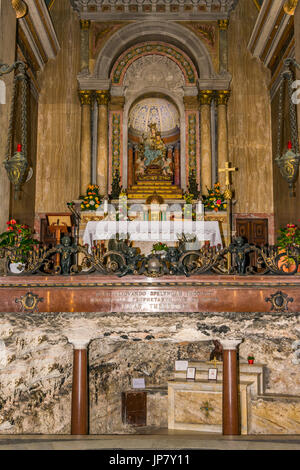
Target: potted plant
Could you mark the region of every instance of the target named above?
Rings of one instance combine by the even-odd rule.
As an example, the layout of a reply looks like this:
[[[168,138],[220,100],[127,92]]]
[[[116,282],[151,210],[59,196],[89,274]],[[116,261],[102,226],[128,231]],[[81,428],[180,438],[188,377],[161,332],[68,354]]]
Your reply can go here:
[[[225,211],[227,208],[227,202],[225,198],[224,193],[221,193],[220,187],[220,183],[218,182],[217,181],[212,189],[207,188],[208,194],[209,195],[202,195],[203,199],[204,207],[208,210],[212,210],[216,212],[221,211]]]
[[[253,364],[254,363],[254,359],[255,359],[253,355],[249,355],[247,358],[248,362],[248,364]]]
[[[152,251],[152,253],[160,255],[165,256],[168,250],[168,246],[165,244],[161,242],[156,242],[158,243],[153,244]]]
[[[286,227],[279,230],[280,234],[277,240],[277,245],[279,248],[279,253],[286,253],[286,256],[284,256],[279,259],[278,266],[280,268],[285,272],[291,272],[295,270],[295,261],[294,257],[298,257],[298,272],[300,272],[300,229],[294,224],[287,224]]]
[[[32,250],[34,246],[38,244],[39,242],[33,238],[31,230],[28,225],[22,224],[17,224],[16,220],[12,219],[7,222],[7,227],[6,231],[0,234],[0,248],[3,248],[7,253],[8,258],[10,263],[10,270],[14,273],[18,274],[24,270],[24,264],[30,251]]]

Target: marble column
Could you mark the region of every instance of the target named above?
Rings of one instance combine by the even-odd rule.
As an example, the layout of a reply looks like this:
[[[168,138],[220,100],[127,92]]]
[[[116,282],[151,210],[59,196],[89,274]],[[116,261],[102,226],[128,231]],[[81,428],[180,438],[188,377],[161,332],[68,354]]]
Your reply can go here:
[[[130,188],[134,183],[134,167],[133,150],[133,146],[130,142],[128,145],[128,187]]]
[[[1,84],[0,119],[0,196],[1,200],[0,217],[0,232],[4,231],[6,227],[6,223],[10,215],[10,182],[3,164],[2,163],[5,157],[6,151],[10,111],[13,85],[14,74],[12,73],[1,76]],[[13,8],[11,2],[2,0],[0,4],[0,62],[10,65],[14,63],[15,59],[16,31],[16,13]]]
[[[101,194],[108,195],[108,145],[109,141],[108,136],[108,105],[110,98],[110,94],[109,90],[97,90],[95,94],[98,106],[98,111],[97,154],[97,184],[99,185]]]
[[[225,163],[228,162],[228,133],[227,110],[227,105],[230,94],[230,90],[225,90],[221,91],[216,91],[215,98],[216,96],[216,102],[218,113],[218,168],[221,169],[225,168]],[[225,173],[218,172],[218,180],[221,185],[221,189],[225,190]]]
[[[78,340],[72,343],[74,348],[73,353],[73,375],[72,394],[71,417],[71,435],[87,435],[89,431],[88,428],[88,363],[87,348],[90,340]]]
[[[91,182],[91,107],[92,103],[93,95],[91,90],[80,90],[79,94],[81,105],[81,145],[80,149],[81,155],[81,167],[80,194],[85,196],[87,187]]]
[[[180,143],[177,143],[174,150],[174,181],[175,185],[180,186]]]
[[[241,339],[227,340],[220,339],[223,349],[223,435],[240,435],[240,429],[239,406],[238,383],[237,347],[242,341]]]
[[[229,23],[229,19],[223,19],[218,21],[219,31],[219,73],[221,74],[228,71],[228,43],[227,32]]]
[[[207,194],[207,187],[211,189],[212,183],[212,153],[211,130],[211,103],[214,95],[212,90],[202,90],[199,92],[200,110],[200,130],[201,138],[200,136],[201,156],[201,190],[202,194]]]
[[[81,73],[89,73],[89,33],[91,22],[88,20],[84,20],[80,19],[81,40],[80,44],[81,50],[81,54],[80,55],[81,61],[80,70],[81,68]]]

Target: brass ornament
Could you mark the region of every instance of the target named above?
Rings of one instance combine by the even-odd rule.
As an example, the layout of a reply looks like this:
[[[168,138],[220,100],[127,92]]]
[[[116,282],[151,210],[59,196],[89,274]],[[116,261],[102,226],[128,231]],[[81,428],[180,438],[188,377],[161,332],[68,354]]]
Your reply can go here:
[[[92,103],[93,94],[92,90],[80,90],[79,92],[79,96],[80,102],[82,106],[85,105],[91,105]]]
[[[110,94],[109,90],[99,90],[95,91],[95,97],[98,105],[108,105],[110,98]]]
[[[288,182],[290,189],[293,189],[293,184],[297,181],[300,159],[300,155],[296,154],[290,149],[283,155],[276,158],[275,160],[279,168],[280,172],[284,179]]]
[[[214,96],[214,94],[213,90],[201,90],[199,93],[199,99],[200,105],[211,105],[212,100]]]
[[[229,23],[229,20],[227,19],[220,19],[222,20],[218,20],[218,25],[220,30],[223,31],[227,31]]]
[[[31,293],[33,292],[29,292],[23,296],[19,298],[15,299],[15,303],[17,303],[21,304],[21,312],[28,313],[34,313],[38,312],[38,303],[44,301],[44,299],[39,297],[38,295]]]
[[[215,97],[217,106],[223,105],[227,105],[228,101],[230,97],[230,91],[228,90],[223,90],[221,91],[216,91],[215,93]]]
[[[298,0],[287,0],[284,5],[283,8],[285,13],[292,16],[294,15],[298,2]]]
[[[24,17],[28,12],[28,8],[26,4],[23,0],[11,0],[12,2],[12,6],[14,9],[15,10],[17,19],[20,19]]]
[[[281,312],[288,311],[288,304],[289,302],[293,302],[295,300],[292,298],[288,297],[288,295],[280,291],[278,291],[274,294],[270,295],[270,297],[265,298],[265,302],[270,302],[272,306],[271,311]]]

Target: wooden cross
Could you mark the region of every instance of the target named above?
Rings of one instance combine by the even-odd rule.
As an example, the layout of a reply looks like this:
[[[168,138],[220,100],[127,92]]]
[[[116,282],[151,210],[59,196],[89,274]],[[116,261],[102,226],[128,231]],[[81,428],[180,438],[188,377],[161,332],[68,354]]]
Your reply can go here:
[[[219,172],[225,172],[226,176],[226,180],[225,183],[228,188],[230,185],[230,177],[229,179],[230,172],[234,172],[237,171],[237,168],[230,168],[230,164],[229,162],[225,162],[225,168],[223,169],[219,169]]]

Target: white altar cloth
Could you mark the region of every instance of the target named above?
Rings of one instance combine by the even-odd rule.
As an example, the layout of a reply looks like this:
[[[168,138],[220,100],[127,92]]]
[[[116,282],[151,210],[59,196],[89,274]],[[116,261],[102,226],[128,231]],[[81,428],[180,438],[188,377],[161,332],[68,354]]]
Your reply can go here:
[[[189,236],[196,236],[199,242],[209,241],[211,246],[223,245],[222,243],[218,221],[194,221],[186,220],[179,221],[103,221],[91,221],[87,223],[83,237],[83,244],[91,248],[95,240],[107,240],[111,238],[115,238],[116,234],[119,234],[119,238],[126,238],[128,233],[130,241],[146,241],[159,242],[178,241],[178,235],[181,236],[183,232],[189,239]]]

